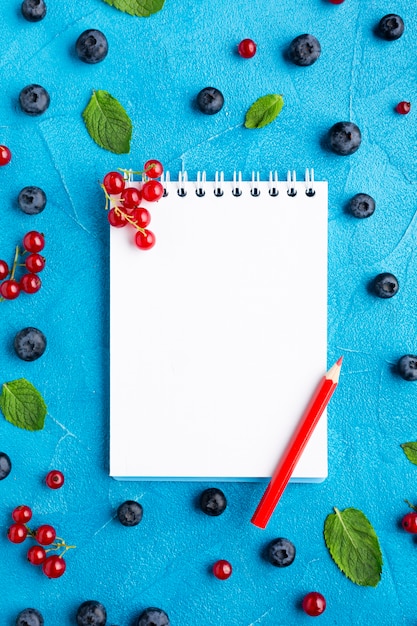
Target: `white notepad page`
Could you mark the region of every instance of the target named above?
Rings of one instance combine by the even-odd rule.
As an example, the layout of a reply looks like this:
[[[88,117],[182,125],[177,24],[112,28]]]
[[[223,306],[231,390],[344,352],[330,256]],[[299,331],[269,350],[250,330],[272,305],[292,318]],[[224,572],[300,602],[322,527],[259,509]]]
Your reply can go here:
[[[129,226],[121,229],[111,228],[110,281],[110,381],[110,475],[119,479],[173,479],[262,480],[270,477],[319,381],[327,369],[327,182],[314,182],[315,195],[308,198],[304,181],[292,184],[298,195],[289,197],[286,182],[273,183],[280,195],[271,196],[269,182],[256,183],[259,196],[251,196],[252,182],[241,182],[239,198],[232,195],[233,182],[223,182],[223,196],[214,195],[215,183],[206,181],[204,198],[196,195],[196,182],[181,183],[187,195],[178,196],[178,182],[167,183],[168,196],[153,204],[143,203],[153,215],[149,227],[156,235],[156,245],[149,251],[138,250],[132,243],[135,231]],[[327,425],[324,413],[293,474],[293,480],[321,480],[327,476]]]

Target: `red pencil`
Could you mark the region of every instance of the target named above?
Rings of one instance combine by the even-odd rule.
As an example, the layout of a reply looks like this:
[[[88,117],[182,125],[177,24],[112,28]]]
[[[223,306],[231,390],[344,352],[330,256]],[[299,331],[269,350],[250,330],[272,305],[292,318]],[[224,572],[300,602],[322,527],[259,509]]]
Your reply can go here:
[[[286,451],[280,461],[251,520],[254,525],[260,528],[265,528],[281,496],[285,489],[299,459],[321,416],[337,386],[343,357],[340,357],[336,363],[332,366],[321,380],[294,434]]]

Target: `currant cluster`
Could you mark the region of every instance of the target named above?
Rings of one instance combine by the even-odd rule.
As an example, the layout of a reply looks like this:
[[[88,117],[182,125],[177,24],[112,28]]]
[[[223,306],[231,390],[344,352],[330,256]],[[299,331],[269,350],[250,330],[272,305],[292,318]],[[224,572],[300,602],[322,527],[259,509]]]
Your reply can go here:
[[[45,268],[45,258],[39,254],[43,249],[45,244],[45,239],[43,234],[36,231],[28,231],[23,238],[23,247],[16,246],[14,258],[10,269],[6,261],[0,259],[0,292],[0,301],[5,300],[12,300],[18,297],[22,291],[29,294],[36,293],[41,287],[41,280],[37,274]],[[19,280],[15,279],[18,268],[24,268],[24,271]]]
[[[108,220],[111,226],[118,228],[124,227],[129,224],[136,229],[135,240],[136,247],[147,251],[155,245],[155,234],[147,228],[151,219],[151,215],[145,207],[141,206],[142,200],[149,202],[156,202],[162,197],[164,190],[163,185],[157,179],[163,174],[163,166],[158,160],[152,159],[145,163],[143,171],[135,172],[124,170],[120,172],[112,171],[106,174],[103,180],[102,187],[106,196],[106,210],[108,210]],[[143,176],[147,179],[139,185],[131,180],[131,174],[138,174]]]
[[[9,528],[7,534],[8,538],[12,543],[17,544],[23,543],[28,536],[38,542],[27,550],[27,558],[30,563],[37,566],[42,566],[43,573],[49,578],[58,578],[62,576],[66,569],[66,562],[63,556],[70,549],[75,548],[75,546],[66,544],[64,540],[56,535],[56,531],[54,527],[48,524],[42,524],[35,530],[31,530],[27,524],[32,518],[32,511],[28,505],[20,505],[13,510],[12,515],[13,523]]]

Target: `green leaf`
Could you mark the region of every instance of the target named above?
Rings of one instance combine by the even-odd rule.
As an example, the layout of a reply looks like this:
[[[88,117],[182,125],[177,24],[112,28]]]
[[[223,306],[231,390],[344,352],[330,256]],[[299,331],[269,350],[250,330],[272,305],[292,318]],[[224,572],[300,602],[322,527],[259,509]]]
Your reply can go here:
[[[417,442],[409,442],[401,444],[401,446],[406,456],[409,460],[413,464],[417,465]]]
[[[282,95],[274,94],[270,94],[262,97],[255,101],[246,113],[245,122],[245,127],[251,129],[264,127],[272,122],[278,116],[282,109],[284,104],[284,100]]]
[[[130,152],[130,142],[132,134],[132,124],[130,119],[123,107],[118,101],[106,91],[102,90],[94,91],[90,100],[82,115],[89,133],[95,142],[101,147],[117,154],[124,154]]]
[[[4,415],[7,421],[20,428],[32,431],[43,430],[47,409],[44,401],[38,390],[28,381],[22,378],[3,384],[0,399],[0,408]]]
[[[165,0],[104,0],[108,5],[112,6],[121,11],[129,14],[133,16],[143,17],[147,17],[158,12],[163,8]]]
[[[382,555],[377,536],[372,526],[364,514],[358,509],[350,508],[340,511],[334,507],[335,512],[326,518],[324,526],[324,535],[326,544],[333,559],[342,572],[351,580],[358,585],[375,587],[380,581],[382,569]]]

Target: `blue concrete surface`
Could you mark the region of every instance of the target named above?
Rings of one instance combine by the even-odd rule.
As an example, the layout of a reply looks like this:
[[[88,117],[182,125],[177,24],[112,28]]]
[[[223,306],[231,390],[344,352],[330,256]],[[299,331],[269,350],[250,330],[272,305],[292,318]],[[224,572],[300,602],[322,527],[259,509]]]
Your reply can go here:
[[[0,141],[13,151],[12,163],[0,170],[1,206],[0,257],[9,259],[26,230],[42,230],[47,239],[42,289],[38,294],[0,303],[0,383],[26,376],[42,393],[49,407],[44,431],[35,433],[20,430],[0,419],[0,449],[10,455],[14,470],[0,485],[0,623],[13,626],[18,612],[27,606],[40,609],[48,626],[75,624],[75,610],[84,599],[99,599],[108,609],[108,624],[132,626],[140,612],[150,604],[167,610],[173,626],[279,626],[311,623],[299,606],[305,593],[315,589],[326,595],[327,608],[318,623],[345,625],[416,625],[416,542],[399,527],[402,515],[408,511],[404,498],[416,502],[417,468],[406,459],[399,444],[417,439],[415,413],[417,386],[396,376],[393,366],[402,354],[417,352],[415,321],[417,272],[416,245],[416,111],[402,117],[393,110],[399,100],[417,101],[415,46],[417,15],[411,2],[347,0],[338,6],[323,0],[265,2],[168,1],[160,13],[146,20],[130,17],[97,0],[73,3],[48,0],[47,18],[33,25],[20,16],[20,2],[8,0],[1,7],[0,58]],[[99,181],[110,168],[139,167],[150,157],[159,158],[170,171],[205,169],[210,178],[218,168],[229,178],[236,167],[247,177],[255,168],[264,178],[272,167],[283,177],[289,167],[301,176],[306,166],[315,168],[317,178],[329,180],[329,365],[344,354],[341,382],[329,409],[329,478],[321,485],[289,485],[265,532],[248,522],[263,492],[264,484],[223,484],[230,505],[220,518],[207,518],[195,503],[206,483],[121,483],[108,478],[108,228]],[[358,587],[344,577],[329,556],[323,540],[323,523],[334,506],[360,508],[378,533],[384,560],[382,580],[376,589]],[[14,546],[5,538],[12,508],[22,503],[32,506],[35,524],[54,523],[59,535],[78,546],[68,554],[66,574],[59,580],[49,580],[25,561],[26,545]],[[134,131],[130,155],[117,156],[100,149],[87,134],[81,116],[93,89],[106,89],[121,101],[133,121]],[[363,144],[357,153],[347,159],[327,152],[322,139],[333,122],[352,119],[363,130]],[[282,92],[286,104],[279,118],[264,130],[246,130],[242,125],[246,110],[261,94]],[[33,324],[48,336],[48,350],[37,362],[25,363],[16,358],[11,344],[16,331]],[[98,28],[107,35],[110,51],[104,63],[85,65],[74,54],[75,40],[86,28]],[[307,31],[321,40],[322,57],[309,68],[294,67],[283,57],[290,40]],[[19,90],[33,82],[42,84],[52,96],[49,110],[39,118],[29,118],[18,109]],[[284,571],[273,567],[262,558],[265,545],[278,535],[292,539],[298,551],[294,563]],[[48,207],[38,216],[25,216],[15,204],[19,189],[32,183],[46,189]],[[226,104],[220,113],[209,118],[196,111],[192,103],[198,91],[209,84],[223,91]],[[391,271],[399,277],[400,291],[392,300],[379,300],[367,292],[368,281],[380,271]],[[402,39],[387,43],[372,33],[381,16],[391,12],[402,14],[406,27]],[[134,529],[123,528],[114,518],[117,507],[124,499],[138,499],[144,507],[143,522]],[[359,221],[346,213],[346,203],[357,191],[373,194],[378,205],[372,218]],[[218,558],[229,559],[235,569],[229,581],[218,581],[209,570]],[[53,492],[44,485],[44,477],[51,468],[61,469],[67,478],[63,489]],[[243,61],[235,52],[238,42],[248,36],[258,43],[255,58]],[[138,325],[126,310],[126,323],[137,333]]]

